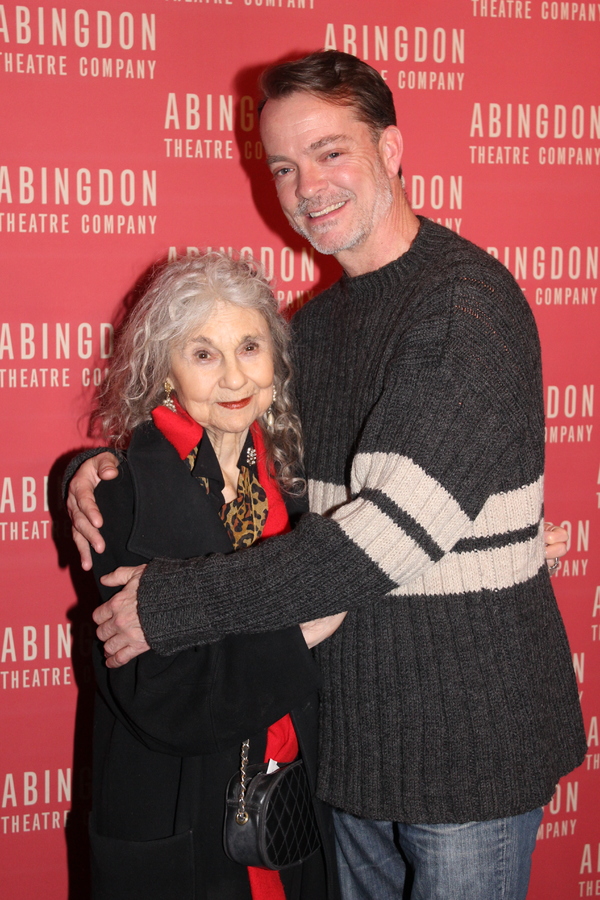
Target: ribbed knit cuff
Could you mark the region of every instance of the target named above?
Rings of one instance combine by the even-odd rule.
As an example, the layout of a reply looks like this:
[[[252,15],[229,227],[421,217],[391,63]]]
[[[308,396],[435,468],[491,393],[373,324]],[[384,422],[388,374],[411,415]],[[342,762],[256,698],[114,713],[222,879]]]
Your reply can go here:
[[[147,641],[154,651],[163,656],[167,656],[201,643],[212,643],[223,637],[212,630],[207,616],[197,599],[199,585],[201,581],[203,558],[187,561],[157,558],[148,564],[141,578],[138,590],[138,612],[142,628]]]

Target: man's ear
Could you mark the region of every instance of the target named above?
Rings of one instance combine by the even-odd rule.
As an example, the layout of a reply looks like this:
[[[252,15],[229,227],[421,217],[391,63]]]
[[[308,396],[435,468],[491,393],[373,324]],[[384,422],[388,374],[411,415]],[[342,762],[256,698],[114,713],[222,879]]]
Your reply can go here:
[[[390,179],[395,178],[398,174],[401,164],[403,152],[403,140],[400,130],[395,126],[389,126],[382,131],[379,141],[379,147],[382,160]]]

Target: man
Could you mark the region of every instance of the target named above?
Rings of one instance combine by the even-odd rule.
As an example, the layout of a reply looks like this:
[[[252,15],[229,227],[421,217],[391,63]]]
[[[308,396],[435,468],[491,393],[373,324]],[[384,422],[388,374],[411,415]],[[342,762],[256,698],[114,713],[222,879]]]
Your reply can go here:
[[[118,570],[110,582],[127,588],[94,614],[111,665],[120,665],[149,645],[166,654],[234,632],[255,631],[320,618],[321,637],[340,623],[340,610],[349,610],[341,628],[317,648],[323,679],[319,795],[336,809],[340,873],[345,898],[524,899],[542,805],[550,800],[556,781],[583,760],[585,743],[569,649],[551,589],[541,540],[544,431],[539,345],[532,315],[511,275],[488,255],[444,228],[412,214],[399,178],[402,145],[390,91],[375,70],[351,56],[333,51],[272,68],[263,78],[262,139],[282,207],[290,224],[323,253],[335,255],[346,275],[294,318],[298,399],[304,428],[311,511],[293,532],[238,555],[185,562],[157,559],[144,570]],[[82,475],[76,483],[81,508],[98,524]],[[83,523],[81,530],[101,549],[99,537]],[[77,523],[82,517],[76,496],[70,501]]]

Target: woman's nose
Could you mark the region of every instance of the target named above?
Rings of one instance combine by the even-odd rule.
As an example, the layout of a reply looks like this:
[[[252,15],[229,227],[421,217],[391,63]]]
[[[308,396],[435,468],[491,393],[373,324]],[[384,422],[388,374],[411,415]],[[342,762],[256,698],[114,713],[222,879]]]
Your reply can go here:
[[[224,361],[224,368],[221,379],[221,384],[228,389],[233,390],[237,390],[245,384],[247,380],[246,376],[238,360],[235,357]]]

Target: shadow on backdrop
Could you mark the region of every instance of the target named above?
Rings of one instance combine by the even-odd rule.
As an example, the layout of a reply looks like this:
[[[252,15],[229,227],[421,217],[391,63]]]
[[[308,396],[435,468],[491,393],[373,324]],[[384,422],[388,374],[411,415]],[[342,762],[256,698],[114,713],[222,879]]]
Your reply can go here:
[[[280,207],[272,177],[264,158],[258,124],[258,103],[261,95],[258,85],[260,76],[268,65],[303,57],[316,48],[287,54],[276,60],[267,60],[263,63],[243,68],[236,75],[233,82],[236,99],[235,138],[238,146],[241,164],[248,178],[255,207],[268,229],[280,238],[299,256],[303,250],[314,256],[316,282],[308,291],[308,296],[313,296],[325,289],[341,276],[341,268],[332,256],[325,256],[314,251],[305,239],[293,231]],[[286,317],[290,316],[309,298],[304,295],[294,299],[292,303],[282,310]],[[273,284],[275,290],[282,289],[285,285]]]
[[[50,469],[48,481],[48,502],[52,523],[52,534],[57,553],[59,568],[69,570],[76,601],[66,612],[72,634],[72,668],[77,691],[73,745],[71,807],[65,830],[69,885],[68,900],[90,900],[90,869],[88,831],[88,822],[92,798],[92,738],[95,692],[95,683],[91,654],[92,643],[96,640],[92,612],[100,601],[92,573],[81,570],[79,554],[72,538],[70,521],[62,496],[62,483],[68,464],[85,448],[79,447],[59,456]],[[118,305],[112,321],[117,337],[129,315],[143,295],[156,268],[167,258],[148,266]],[[103,443],[99,431],[89,426],[84,429],[99,447]],[[95,402],[91,397],[90,406],[84,418],[89,419]]]

